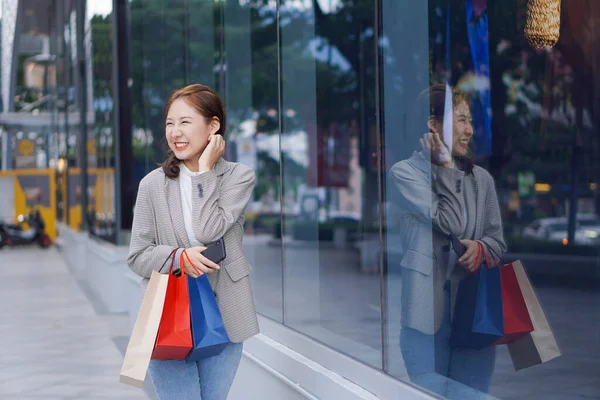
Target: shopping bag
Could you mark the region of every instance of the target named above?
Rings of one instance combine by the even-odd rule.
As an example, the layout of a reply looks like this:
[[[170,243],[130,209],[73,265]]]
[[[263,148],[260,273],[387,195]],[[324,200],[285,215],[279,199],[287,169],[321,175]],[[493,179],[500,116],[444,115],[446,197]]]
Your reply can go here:
[[[500,267],[502,295],[502,302],[504,321],[504,329],[505,337],[494,343],[495,345],[512,343],[517,339],[524,336],[533,331],[533,325],[512,264],[507,264]]]
[[[218,355],[231,342],[225,328],[218,304],[208,278],[206,274],[202,274],[197,278],[188,277],[188,289],[189,293],[191,322],[193,343],[193,347],[187,358],[190,362]]]
[[[166,294],[169,277],[160,273],[153,271],[145,294],[142,301],[138,314],[128,345],[125,355],[120,374],[120,382],[141,388],[143,387],[146,374],[154,347],[161,318]]]
[[[192,348],[192,340],[190,320],[190,304],[189,300],[187,278],[183,266],[183,252],[180,257],[181,272],[180,276],[174,276],[173,271],[175,260],[172,260],[168,277],[168,283],[164,306],[154,350],[152,355],[152,359],[168,360],[184,360]]]
[[[529,278],[521,262],[517,261],[512,263],[526,306],[534,328],[532,332],[516,340],[508,345],[509,352],[512,359],[515,370],[519,370],[549,361],[560,356],[561,352],[553,332],[550,326]]]
[[[451,331],[450,343],[452,347],[475,349],[481,349],[504,337],[504,322],[502,308],[502,292],[499,268],[492,268],[489,262],[481,244],[479,244],[479,250],[477,260],[481,260],[480,255],[484,254],[485,262],[466,278],[460,281],[456,299]]]

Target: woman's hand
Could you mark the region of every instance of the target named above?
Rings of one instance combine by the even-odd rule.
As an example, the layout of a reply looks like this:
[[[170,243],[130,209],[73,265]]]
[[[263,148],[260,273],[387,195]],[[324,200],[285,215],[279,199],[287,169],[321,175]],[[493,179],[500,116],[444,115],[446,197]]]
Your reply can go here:
[[[206,273],[213,273],[220,269],[219,265],[206,258],[202,253],[207,247],[197,246],[186,249],[185,254],[183,254],[184,264],[184,270],[186,274],[193,278],[196,278]]]
[[[222,135],[213,134],[208,137],[209,142],[207,146],[201,155],[198,162],[199,172],[203,172],[212,170],[214,166],[219,160],[223,156],[225,149],[225,141]]]
[[[424,152],[429,155],[432,163],[439,166],[450,168],[452,167],[452,158],[448,149],[444,144],[437,132],[431,132],[426,134],[420,139],[420,143],[422,147]]]
[[[462,240],[459,242],[467,247],[466,252],[458,259],[458,263],[463,267],[467,269],[472,272],[476,269],[481,261],[477,259],[479,254],[479,245],[477,241],[467,240]]]

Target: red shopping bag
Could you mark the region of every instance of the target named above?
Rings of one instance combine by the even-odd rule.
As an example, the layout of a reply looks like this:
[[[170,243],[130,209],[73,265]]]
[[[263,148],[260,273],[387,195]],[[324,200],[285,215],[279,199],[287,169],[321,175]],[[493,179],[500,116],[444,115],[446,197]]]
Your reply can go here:
[[[512,264],[506,264],[500,268],[502,291],[502,301],[504,320],[505,336],[501,339],[495,342],[494,345],[504,344],[508,344],[513,342],[521,337],[531,333],[534,329],[519,283]]]
[[[174,260],[174,255],[171,263],[164,306],[154,350],[152,354],[152,359],[171,360],[184,360],[193,347],[190,317],[190,305],[187,280],[183,266],[183,252],[180,261],[181,271],[181,275],[178,277],[173,274]]]

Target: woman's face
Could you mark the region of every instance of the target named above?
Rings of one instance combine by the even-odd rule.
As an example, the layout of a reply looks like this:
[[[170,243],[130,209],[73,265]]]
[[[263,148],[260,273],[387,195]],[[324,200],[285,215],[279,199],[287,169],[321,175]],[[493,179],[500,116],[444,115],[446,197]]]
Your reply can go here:
[[[185,161],[189,160],[196,161],[200,156],[208,144],[208,137],[218,130],[218,121],[215,120],[207,122],[206,118],[200,114],[191,106],[184,99],[180,98],[173,102],[168,112],[166,120],[166,137],[169,147],[178,159]]]
[[[452,152],[453,156],[466,156],[468,151],[468,147],[474,132],[473,133],[472,118],[469,107],[466,102],[463,101],[454,107],[453,114],[453,135]]]
[[[453,112],[452,131],[452,144],[451,148],[453,157],[461,157],[467,155],[470,142],[474,133],[472,123],[472,118],[469,106],[466,102],[463,101],[454,106]],[[444,126],[443,121],[437,121],[430,128],[439,134],[444,138],[444,142],[448,147],[448,135],[444,131]]]

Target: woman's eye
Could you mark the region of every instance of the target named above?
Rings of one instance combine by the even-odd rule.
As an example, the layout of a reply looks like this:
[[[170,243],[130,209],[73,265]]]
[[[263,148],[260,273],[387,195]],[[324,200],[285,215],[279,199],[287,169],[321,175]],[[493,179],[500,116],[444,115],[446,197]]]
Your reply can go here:
[[[165,124],[167,125],[165,126],[172,126],[173,124],[169,122]]]

